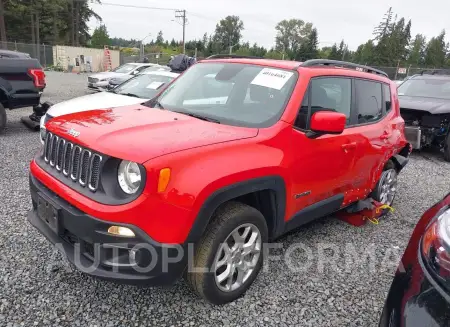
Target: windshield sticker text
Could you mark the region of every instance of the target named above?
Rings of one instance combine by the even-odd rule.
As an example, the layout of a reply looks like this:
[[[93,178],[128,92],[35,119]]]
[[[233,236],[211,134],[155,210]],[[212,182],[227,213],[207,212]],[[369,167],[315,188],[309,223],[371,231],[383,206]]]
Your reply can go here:
[[[253,80],[251,84],[279,90],[280,90],[292,76],[294,72],[291,72],[280,70],[268,68],[263,68],[260,72]]]

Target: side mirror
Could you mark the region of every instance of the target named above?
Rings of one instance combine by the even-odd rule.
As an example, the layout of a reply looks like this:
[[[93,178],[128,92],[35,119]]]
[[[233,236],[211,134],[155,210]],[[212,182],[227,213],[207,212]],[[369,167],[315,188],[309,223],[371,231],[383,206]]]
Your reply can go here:
[[[317,137],[326,134],[340,134],[344,131],[346,123],[346,118],[345,114],[340,113],[336,112],[326,111],[318,111],[312,115],[310,123],[310,128],[316,138]]]

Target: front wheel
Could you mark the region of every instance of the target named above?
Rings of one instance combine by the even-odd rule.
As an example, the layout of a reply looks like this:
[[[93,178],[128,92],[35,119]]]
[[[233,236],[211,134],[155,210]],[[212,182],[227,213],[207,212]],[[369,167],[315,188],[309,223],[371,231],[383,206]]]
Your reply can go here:
[[[253,207],[237,202],[230,202],[219,208],[215,214],[206,232],[197,246],[194,256],[187,273],[187,281],[196,293],[213,304],[222,304],[230,302],[238,298],[245,293],[257,276],[263,264],[263,244],[268,240],[268,232],[266,222],[263,215]]]

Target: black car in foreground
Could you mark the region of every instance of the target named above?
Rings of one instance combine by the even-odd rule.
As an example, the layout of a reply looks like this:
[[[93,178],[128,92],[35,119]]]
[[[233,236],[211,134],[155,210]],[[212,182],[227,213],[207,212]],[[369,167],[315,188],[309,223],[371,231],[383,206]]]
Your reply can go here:
[[[414,231],[403,256],[390,289],[381,318],[379,327],[450,327],[450,192],[444,199],[425,212],[419,221]]]
[[[405,122],[405,136],[412,145],[414,149],[420,149],[433,147],[437,148],[444,152],[444,157],[446,161],[450,161],[450,71],[446,70],[426,72],[412,76],[402,83],[398,88],[398,92],[401,114]]]

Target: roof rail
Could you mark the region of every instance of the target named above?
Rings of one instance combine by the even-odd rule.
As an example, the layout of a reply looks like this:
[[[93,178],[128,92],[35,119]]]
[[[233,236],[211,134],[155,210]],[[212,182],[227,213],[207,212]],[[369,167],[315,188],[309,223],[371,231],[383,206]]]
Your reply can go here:
[[[355,68],[360,70],[363,71],[380,75],[387,77],[389,77],[388,74],[383,71],[368,66],[342,61],[323,59],[311,59],[313,60],[308,60],[302,63],[300,66],[304,67],[323,66],[334,66],[346,68]]]
[[[212,55],[204,59],[225,59],[240,58],[257,59],[265,59],[262,57],[249,56],[230,54],[215,54],[217,55]]]

